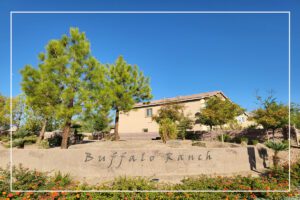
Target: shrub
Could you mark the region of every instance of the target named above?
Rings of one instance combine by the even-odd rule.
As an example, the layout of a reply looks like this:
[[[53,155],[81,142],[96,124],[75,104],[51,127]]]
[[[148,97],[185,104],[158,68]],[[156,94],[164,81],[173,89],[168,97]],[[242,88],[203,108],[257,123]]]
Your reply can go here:
[[[154,183],[149,181],[148,179],[142,178],[135,178],[123,177],[119,177],[114,180],[111,187],[114,190],[155,190]]]
[[[21,138],[16,138],[18,139],[14,139],[12,142],[12,147],[24,148],[25,144],[25,140]]]
[[[31,134],[29,131],[23,128],[18,129],[13,135],[12,134],[13,139],[18,138],[23,138],[27,136],[30,136]]]
[[[279,164],[280,158],[279,159],[278,154],[280,151],[284,151],[288,149],[289,147],[289,145],[285,143],[281,142],[269,141],[265,143],[266,146],[271,149],[274,150],[273,160],[273,164],[275,168],[277,168]]]
[[[1,136],[0,139],[0,141],[5,142],[3,143],[10,141],[10,137],[8,136]]]
[[[289,185],[288,178],[288,168],[278,169],[273,169],[268,171],[259,177],[244,176],[222,177],[212,177],[203,175],[198,177],[184,179],[181,183],[175,184],[161,184],[155,183],[148,179],[142,178],[136,178],[120,177],[101,185],[91,185],[75,183],[69,175],[64,175],[59,172],[51,176],[49,174],[27,169],[20,166],[18,167],[13,167],[13,174],[14,180],[13,185],[15,190],[106,190],[194,190],[283,190],[287,190]],[[193,200],[204,199],[275,199],[290,199],[291,196],[299,200],[299,196],[294,188],[298,185],[300,178],[300,162],[291,166],[292,188],[291,192],[260,192],[262,193],[240,192],[233,193],[229,192],[209,193],[182,192],[178,193],[168,192],[155,193],[149,192],[124,192],[118,193],[114,192],[96,193],[90,193],[86,192],[78,193],[60,193],[56,192],[48,193],[13,193],[9,192],[10,172],[7,170],[0,169],[0,199],[60,199],[150,199],[189,199]]]
[[[37,140],[37,136],[33,135],[29,136],[27,136],[23,138],[19,138],[13,139],[12,145],[13,147],[24,148],[25,144],[31,144],[36,142]]]
[[[231,138],[229,134],[223,134],[224,143],[225,142],[230,142],[231,140]],[[217,137],[218,141],[221,141],[222,143],[222,135],[218,135]]]
[[[256,145],[260,142],[258,140],[254,139],[255,140],[251,140],[251,143],[252,145]]]
[[[283,140],[282,143],[289,145],[289,140]]]
[[[53,182],[58,183],[60,184],[58,185],[63,187],[68,185],[71,184],[72,180],[69,174],[63,174],[59,171],[58,173],[57,171],[50,181]]]
[[[202,142],[196,142],[192,143],[192,147],[193,146],[206,147],[206,144]]]
[[[177,137],[177,125],[171,119],[167,118],[163,119],[162,119],[159,124],[159,133],[163,142],[166,143],[167,140],[172,139],[176,139]]]
[[[49,141],[47,140],[43,140],[39,142],[38,145],[39,147],[43,149],[47,149],[50,148],[49,143]]]
[[[25,144],[31,144],[36,143],[37,139],[37,136],[35,135],[30,135],[32,136],[28,136],[24,137]]]
[[[194,123],[192,119],[187,116],[183,116],[179,121],[177,126],[178,128],[178,135],[181,139],[185,139],[187,135],[187,131],[188,129],[192,129],[193,127],[193,123]]]
[[[240,143],[244,142],[244,143],[248,144],[248,138],[246,137],[241,137],[240,139]]]
[[[55,134],[55,135],[48,139],[49,143],[49,146],[52,147],[56,147],[61,145],[62,140],[62,136],[57,134]]]

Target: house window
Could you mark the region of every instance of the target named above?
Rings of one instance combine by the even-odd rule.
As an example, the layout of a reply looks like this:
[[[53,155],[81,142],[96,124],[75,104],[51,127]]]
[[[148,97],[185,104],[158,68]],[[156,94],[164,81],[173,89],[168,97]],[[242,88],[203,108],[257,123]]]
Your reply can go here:
[[[146,117],[152,117],[152,108],[147,108],[146,111]]]
[[[245,118],[240,116],[239,118],[238,116],[238,120],[241,124],[242,123],[246,121]]]
[[[143,132],[147,133],[145,132],[148,132],[148,128],[145,128],[144,127]]]

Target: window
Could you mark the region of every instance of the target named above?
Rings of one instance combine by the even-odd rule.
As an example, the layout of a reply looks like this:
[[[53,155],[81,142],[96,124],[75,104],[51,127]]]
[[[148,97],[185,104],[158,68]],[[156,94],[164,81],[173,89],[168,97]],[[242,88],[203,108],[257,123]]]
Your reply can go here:
[[[146,117],[152,117],[152,108],[147,108],[146,111]]]
[[[145,128],[144,127],[143,132],[147,133],[145,132],[148,132],[148,128]]]

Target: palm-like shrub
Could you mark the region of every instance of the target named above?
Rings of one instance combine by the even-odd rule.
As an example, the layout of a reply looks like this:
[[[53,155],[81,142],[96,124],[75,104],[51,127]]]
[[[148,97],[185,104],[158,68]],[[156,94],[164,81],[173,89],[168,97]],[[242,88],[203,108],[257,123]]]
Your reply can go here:
[[[277,168],[279,163],[280,159],[278,156],[278,154],[280,151],[284,151],[288,149],[289,148],[289,144],[281,142],[280,142],[269,141],[265,143],[267,147],[273,150],[274,150],[273,160],[273,164],[275,168]]]

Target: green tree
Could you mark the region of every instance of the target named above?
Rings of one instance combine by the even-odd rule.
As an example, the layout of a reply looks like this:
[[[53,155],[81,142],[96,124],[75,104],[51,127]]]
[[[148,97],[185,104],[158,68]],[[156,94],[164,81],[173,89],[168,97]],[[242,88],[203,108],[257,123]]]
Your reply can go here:
[[[234,121],[236,117],[242,114],[245,110],[239,106],[239,105],[232,102],[228,99],[222,99],[216,96],[210,98],[206,101],[206,105],[205,108],[201,109],[199,113],[196,114],[197,119],[196,122],[210,127],[210,131],[215,126],[219,126],[221,127],[230,122]],[[223,138],[223,133],[222,136],[222,142],[224,141]]]
[[[110,80],[109,85],[110,85],[111,101],[112,109],[116,112],[115,117],[115,140],[119,140],[119,135],[118,131],[119,127],[119,115],[121,111],[125,113],[129,111],[133,108],[134,104],[137,103],[150,100],[152,98],[150,85],[149,84],[149,78],[144,76],[143,72],[139,70],[137,66],[133,66],[126,63],[126,62],[121,55],[116,61],[116,64],[110,65],[109,70],[109,76]]]
[[[266,131],[268,142],[269,140],[269,136],[268,131],[272,129],[273,139],[274,141],[274,137],[276,129],[283,128],[287,125],[288,125],[288,112],[289,114],[288,106],[285,105],[276,101],[276,97],[275,99],[271,93],[269,96],[264,99],[261,98],[263,97],[257,96],[257,100],[258,100],[260,104],[260,108],[257,109],[253,111],[253,115],[252,119],[258,124],[262,125],[264,129]]]
[[[57,73],[54,70],[57,63],[53,57],[49,55],[51,53],[47,51],[47,55],[41,53],[39,56],[39,65],[37,69],[36,69],[29,65],[27,65],[21,70],[22,80],[21,85],[24,92],[26,96],[26,104],[31,113],[27,120],[31,122],[36,122],[35,118],[41,120],[40,128],[39,141],[44,140],[44,134],[51,118],[56,115],[56,110],[60,102],[60,89],[57,84],[56,76],[50,73]],[[37,123],[33,124],[27,124],[27,126],[34,125],[37,129]],[[49,45],[48,47],[47,47],[50,52]]]
[[[24,115],[25,109],[25,103],[24,94],[23,96],[22,94],[12,98],[11,102],[12,108],[12,124],[16,126],[19,129],[22,122],[23,122],[22,120]],[[6,102],[7,101],[5,109],[5,113],[8,113],[9,117],[10,115],[10,98],[7,98]]]
[[[7,102],[8,104],[9,102],[5,96],[2,96],[0,93],[0,127],[2,126],[6,127],[9,126],[10,122],[9,122],[10,120],[9,115],[10,111],[6,109],[10,106],[7,106]]]
[[[108,79],[108,68],[100,63],[94,58],[90,58],[90,59],[87,65],[88,66],[87,73],[85,79],[85,83],[84,87],[86,88],[84,94],[84,99],[85,109],[83,119],[82,119],[84,126],[83,128],[93,131],[99,132],[103,131],[107,132],[110,128],[110,124],[112,121],[111,117],[109,116],[109,112],[111,108],[111,96]]]
[[[159,124],[161,120],[165,119],[169,119],[174,122],[178,122],[182,119],[183,115],[184,108],[185,108],[184,104],[176,103],[169,103],[164,105],[156,112],[158,113],[151,118]]]
[[[12,98],[10,102],[10,98],[7,98],[3,96],[0,96],[0,126],[9,126],[10,124],[10,115],[11,107],[10,107],[12,104],[12,124],[19,128],[22,122],[23,122],[23,118],[25,110],[25,104],[24,97],[23,95],[19,95],[17,96]]]
[[[90,48],[90,44],[83,32],[80,32],[78,28],[70,28],[70,36],[64,35],[59,39],[52,40],[47,44],[45,53],[41,53],[39,56],[41,62],[38,67],[40,71],[34,70],[31,67],[27,66],[22,72],[25,76],[27,71],[35,75],[31,77],[37,77],[37,80],[32,80],[33,78],[29,77],[29,82],[32,83],[42,78],[44,78],[42,81],[43,84],[39,85],[43,89],[39,89],[36,94],[33,94],[32,97],[37,98],[42,98],[41,95],[48,96],[51,100],[54,96],[54,102],[56,102],[56,97],[59,97],[59,103],[54,106],[56,117],[62,120],[62,124],[63,130],[61,148],[68,148],[68,140],[72,123],[72,118],[81,114],[83,109],[83,101],[85,93],[85,88],[83,85],[85,78],[85,76],[91,56]],[[41,105],[41,108],[45,108],[45,105]],[[47,74],[47,78],[43,77],[42,76]],[[45,92],[43,95],[41,91]]]
[[[184,114],[178,123],[177,128],[178,126],[178,132],[179,136],[183,139],[185,139],[186,135],[187,135],[187,131],[188,129],[192,129],[194,124],[194,121],[188,116],[184,116]]]
[[[177,133],[182,139],[185,139],[186,133],[187,130],[193,128],[193,121],[189,116],[185,116],[184,113],[185,106],[181,103],[168,103],[160,108],[157,112],[157,114],[152,117],[153,120],[157,122],[160,126],[165,124],[161,122],[166,119],[168,119],[174,123],[170,125],[172,126],[176,125]],[[164,137],[167,138],[169,137]]]

